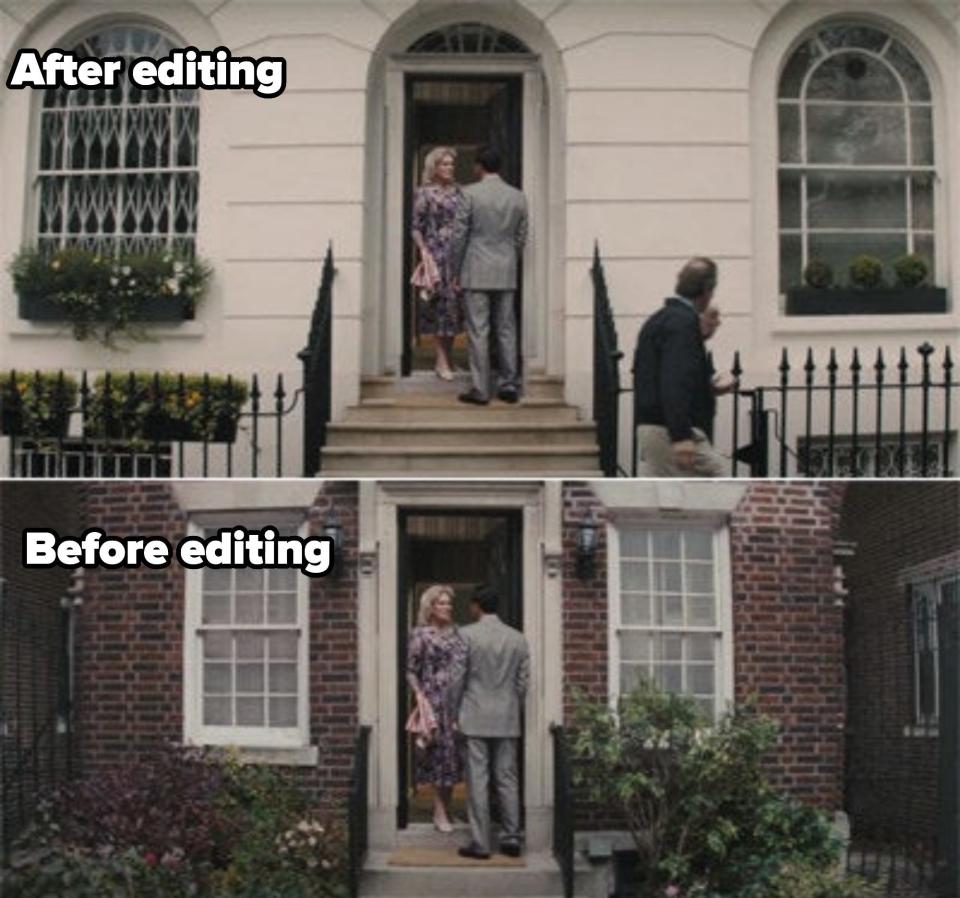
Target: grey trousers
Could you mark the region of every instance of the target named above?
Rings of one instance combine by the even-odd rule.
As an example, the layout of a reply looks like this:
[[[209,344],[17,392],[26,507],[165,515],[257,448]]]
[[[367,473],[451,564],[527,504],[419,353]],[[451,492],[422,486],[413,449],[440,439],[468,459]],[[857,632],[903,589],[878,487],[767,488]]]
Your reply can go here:
[[[500,370],[497,388],[519,389],[517,350],[517,338],[514,291],[470,291],[465,292],[465,320],[468,339],[470,368],[474,388],[485,398],[489,399],[494,387],[491,379],[489,345],[491,314],[493,319],[494,335],[497,341]]]
[[[675,463],[672,452],[672,444],[667,427],[641,424],[638,428],[637,437],[639,457],[638,477],[669,477],[684,478],[697,477],[720,478],[731,476],[730,463],[719,454],[701,430],[694,428],[695,457],[693,467],[689,468],[681,468]]]
[[[496,738],[466,737],[467,752],[466,781],[468,797],[468,814],[473,843],[483,851],[491,852],[491,828],[489,798],[490,762],[492,755],[494,776],[502,821],[501,843],[519,844],[520,835],[519,792],[517,766],[517,745],[519,740],[515,738]]]

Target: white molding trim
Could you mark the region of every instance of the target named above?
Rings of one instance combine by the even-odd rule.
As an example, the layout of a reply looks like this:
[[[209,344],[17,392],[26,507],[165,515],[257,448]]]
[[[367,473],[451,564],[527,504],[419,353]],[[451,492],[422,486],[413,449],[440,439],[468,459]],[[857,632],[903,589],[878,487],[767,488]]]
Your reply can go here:
[[[790,3],[773,17],[757,43],[750,74],[750,142],[752,157],[751,173],[753,270],[752,280],[754,339],[760,346],[768,334],[835,334],[840,323],[830,316],[816,317],[797,325],[783,313],[779,296],[778,108],[777,99],[780,75],[793,49],[812,26],[835,19],[856,20],[881,28],[905,44],[924,69],[930,85],[934,112],[934,158],[939,176],[934,225],[937,256],[936,281],[948,288],[954,307],[939,317],[936,329],[945,333],[960,328],[956,258],[960,257],[960,225],[956,220],[956,211],[960,206],[960,179],[951,174],[951,161],[956,158],[958,77],[955,44],[926,4],[897,2],[867,8],[830,0],[819,4]],[[846,326],[860,330],[898,331],[911,322],[894,320],[905,316],[858,316]]]
[[[397,845],[396,825],[398,747],[396,743],[398,716],[396,685],[400,660],[397,655],[397,561],[400,509],[431,508],[461,512],[496,509],[521,511],[523,532],[523,628],[530,645],[532,678],[525,707],[524,805],[527,817],[526,831],[529,850],[545,850],[550,843],[553,774],[549,724],[562,719],[562,685],[556,672],[562,668],[562,578],[547,576],[544,546],[557,547],[561,539],[562,485],[558,482],[360,482],[360,545],[363,552],[373,545],[374,570],[359,581],[358,641],[361,648],[359,679],[360,721],[372,726],[369,803],[372,847],[385,851]]]
[[[404,80],[409,73],[519,75],[523,80],[523,188],[530,204],[530,238],[524,261],[523,353],[527,369],[550,374],[563,373],[565,286],[565,81],[562,56],[542,22],[519,4],[495,0],[454,3],[418,3],[397,18],[386,31],[372,57],[368,75],[363,240],[364,271],[363,290],[362,375],[399,375],[402,346],[401,305],[395,294],[403,272],[402,223],[410,212],[403,207],[405,100]],[[459,21],[479,21],[515,35],[531,49],[531,54],[504,58],[406,54],[405,49],[420,35]],[[353,398],[337,396],[335,415]]]
[[[184,569],[183,692],[183,744],[227,747],[234,746],[244,749],[291,751],[310,748],[310,652],[309,578],[302,573],[297,576],[297,629],[299,633],[297,652],[297,726],[282,728],[256,727],[212,727],[203,725],[201,688],[203,657],[198,629],[202,626],[202,583],[203,569]],[[202,525],[192,519],[187,526],[188,535],[194,537],[202,536]],[[309,524],[304,520],[299,529],[299,536],[307,537]],[[223,517],[224,526],[228,526],[232,520],[226,511]]]

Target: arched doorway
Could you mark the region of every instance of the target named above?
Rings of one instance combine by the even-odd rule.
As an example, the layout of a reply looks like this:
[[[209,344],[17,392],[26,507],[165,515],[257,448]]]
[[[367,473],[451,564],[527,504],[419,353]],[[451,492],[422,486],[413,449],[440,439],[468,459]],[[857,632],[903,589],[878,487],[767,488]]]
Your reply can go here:
[[[542,24],[513,3],[463,3],[444,10],[414,8],[389,30],[373,58],[370,69],[366,176],[367,196],[364,241],[363,375],[406,377],[429,365],[430,342],[420,331],[422,318],[409,282],[413,259],[410,231],[410,209],[426,152],[438,145],[453,145],[459,152],[457,176],[462,184],[473,180],[472,157],[482,143],[495,143],[505,155],[504,177],[527,194],[532,239],[524,258],[520,308],[521,352],[526,373],[561,374],[562,334],[549,323],[561,321],[563,224],[554,210],[564,208],[555,191],[562,191],[562,142],[559,118],[559,53],[546,46]]]

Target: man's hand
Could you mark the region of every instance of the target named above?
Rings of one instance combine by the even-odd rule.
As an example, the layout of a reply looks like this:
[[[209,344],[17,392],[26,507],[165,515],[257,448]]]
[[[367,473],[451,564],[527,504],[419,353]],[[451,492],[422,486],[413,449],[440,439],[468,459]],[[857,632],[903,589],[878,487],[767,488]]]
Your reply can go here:
[[[683,440],[672,443],[672,451],[674,463],[679,467],[685,469],[689,469],[693,468],[696,457],[696,452],[694,440]]]
[[[735,380],[730,374],[718,374],[713,377],[712,384],[714,395],[724,395],[731,392],[735,387]]]

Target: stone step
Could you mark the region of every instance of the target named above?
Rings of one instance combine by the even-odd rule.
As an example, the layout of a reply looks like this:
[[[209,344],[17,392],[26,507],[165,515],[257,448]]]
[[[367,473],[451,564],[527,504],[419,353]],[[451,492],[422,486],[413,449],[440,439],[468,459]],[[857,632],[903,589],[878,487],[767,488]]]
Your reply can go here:
[[[508,476],[600,477],[597,446],[593,444],[578,445],[489,447],[481,446],[420,447],[406,448],[383,446],[328,446],[322,452],[322,476],[342,476],[432,474],[439,476],[481,476],[495,473]]]
[[[418,448],[439,447],[457,447],[578,446],[583,447],[592,446],[595,436],[594,425],[584,422],[562,423],[548,422],[526,423],[483,420],[441,423],[377,422],[346,422],[329,425],[327,447],[349,446]]]
[[[485,867],[479,866],[449,867],[433,866],[401,867],[388,865],[389,854],[385,852],[370,852],[361,877],[360,896],[377,896],[381,898],[438,898],[454,893],[461,898],[502,898],[507,895],[525,898],[563,894],[561,873],[556,862],[549,854],[527,854],[523,867]]]
[[[510,405],[495,400],[486,406],[469,406],[458,402],[455,397],[418,396],[399,399],[370,400],[348,408],[339,423],[382,423],[399,422],[411,424],[428,424],[477,423],[483,426],[495,423],[511,423],[519,425],[544,423],[571,424],[581,420],[578,410],[558,400],[522,400],[518,404]]]
[[[460,372],[450,381],[444,381],[431,372],[417,372],[410,377],[398,378],[387,376],[366,376],[362,378],[360,394],[362,401],[370,399],[396,398],[412,395],[447,396],[455,399],[456,395],[469,387],[471,383],[469,375]],[[564,382],[562,377],[542,375],[531,375],[524,379],[523,394],[525,399],[551,399],[563,401],[564,396]]]

